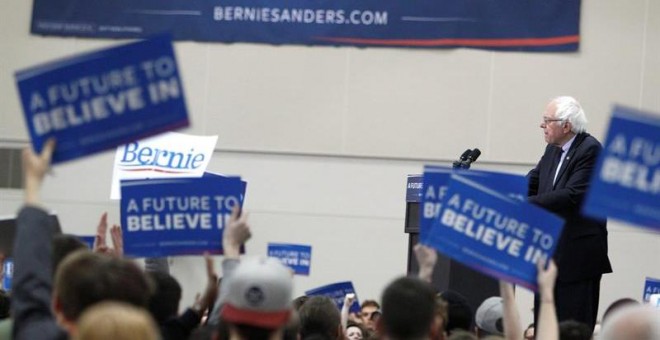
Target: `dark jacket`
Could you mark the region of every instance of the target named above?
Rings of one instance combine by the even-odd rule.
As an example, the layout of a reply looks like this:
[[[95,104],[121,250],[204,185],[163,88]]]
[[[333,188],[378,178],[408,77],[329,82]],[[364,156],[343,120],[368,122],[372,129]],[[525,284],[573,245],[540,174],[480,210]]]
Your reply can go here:
[[[38,208],[27,206],[21,209],[17,219],[17,232],[14,250],[14,272],[12,298],[12,314],[14,319],[13,338],[29,340],[37,339],[50,340],[68,339],[68,334],[58,326],[51,310],[51,297],[53,286],[52,261],[52,240],[55,230],[52,220],[46,212]]]
[[[581,207],[590,183],[590,179],[596,164],[597,158],[602,146],[595,138],[585,132],[577,134],[563,162],[553,186],[554,174],[553,163],[561,151],[559,147],[548,145],[543,156],[535,168],[528,173],[529,185],[529,201],[559,216],[565,220],[565,225],[554,256],[558,266],[558,281],[570,282],[599,277],[604,273],[613,272],[607,255],[608,251],[606,221],[589,218],[581,214]]]

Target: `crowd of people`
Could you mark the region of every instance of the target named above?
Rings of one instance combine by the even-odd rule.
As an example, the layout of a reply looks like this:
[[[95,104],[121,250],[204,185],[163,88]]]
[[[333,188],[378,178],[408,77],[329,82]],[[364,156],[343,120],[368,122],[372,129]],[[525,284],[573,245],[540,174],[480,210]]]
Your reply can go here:
[[[18,214],[14,254],[14,274],[11,295],[2,293],[0,338],[27,339],[135,340],[168,339],[393,339],[593,339],[660,339],[660,311],[628,299],[619,300],[608,308],[598,328],[573,320],[558,320],[555,304],[555,286],[558,275],[557,265],[552,260],[538,264],[538,313],[535,324],[524,327],[515,303],[513,284],[500,281],[500,295],[487,299],[473,312],[460,294],[452,291],[438,292],[432,287],[431,278],[437,259],[437,251],[423,245],[416,245],[415,253],[419,266],[419,275],[398,277],[388,284],[378,299],[363,300],[359,313],[350,313],[348,306],[355,302],[355,295],[347,295],[340,310],[330,297],[312,296],[293,297],[293,273],[277,259],[247,256],[241,259],[240,248],[252,237],[247,215],[235,208],[223,234],[222,278],[216,273],[213,259],[208,255],[204,258],[207,274],[204,291],[193,304],[180,312],[181,286],[169,272],[167,261],[161,258],[147,259],[144,270],[123,256],[121,227],[108,227],[106,214],[102,215],[93,250],[72,236],[58,235],[40,200],[40,189],[48,170],[55,142],[50,140],[39,155],[28,148],[23,153],[25,204]],[[108,245],[106,239],[108,232],[113,246]]]

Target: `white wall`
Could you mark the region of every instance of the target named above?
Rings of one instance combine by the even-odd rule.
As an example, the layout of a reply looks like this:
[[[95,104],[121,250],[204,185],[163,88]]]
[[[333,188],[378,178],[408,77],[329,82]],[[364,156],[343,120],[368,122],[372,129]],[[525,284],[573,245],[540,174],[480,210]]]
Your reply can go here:
[[[310,277],[296,277],[296,295],[321,284],[352,279],[361,298],[376,298],[390,279],[405,272],[407,240],[403,232],[405,174],[420,172],[425,162],[447,163],[467,147],[478,147],[484,152],[479,167],[523,173],[536,162],[544,147],[538,124],[545,104],[553,95],[570,94],[581,100],[591,122],[589,130],[602,141],[613,102],[660,113],[660,1],[583,0],[581,49],[577,54],[493,52],[466,49],[436,50],[374,48],[277,46],[242,44],[175,43],[193,125],[182,132],[220,135],[210,171],[239,174],[249,182],[247,204],[255,235],[248,247],[249,254],[265,254],[268,241],[312,244],[313,262]],[[29,36],[30,1],[4,0],[0,2],[0,128],[0,146],[25,146],[28,140],[13,78],[16,70],[54,58],[118,43],[111,41]],[[66,232],[91,234],[101,212],[107,210],[112,221],[119,221],[118,204],[109,200],[112,152],[58,166],[43,191],[46,204],[58,211]],[[601,309],[620,296],[640,298],[644,276],[660,277],[657,252],[660,236],[617,223],[610,223],[610,255],[616,272],[603,279]],[[175,258],[172,269],[185,286],[184,303],[191,303],[195,292],[202,289],[203,269],[200,258]],[[21,201],[21,192],[0,189],[0,215],[15,212]],[[530,321],[531,295],[521,290],[518,297],[524,320]]]

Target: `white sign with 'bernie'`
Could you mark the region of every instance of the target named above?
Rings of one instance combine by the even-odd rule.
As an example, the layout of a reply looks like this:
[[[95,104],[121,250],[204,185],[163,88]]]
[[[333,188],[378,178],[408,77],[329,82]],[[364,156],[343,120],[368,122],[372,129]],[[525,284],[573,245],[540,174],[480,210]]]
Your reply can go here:
[[[154,137],[129,143],[118,147],[116,152],[111,189],[111,199],[121,199],[120,181],[124,179],[137,179],[183,177],[202,177],[208,165],[215,148],[219,136],[196,136],[169,132]]]

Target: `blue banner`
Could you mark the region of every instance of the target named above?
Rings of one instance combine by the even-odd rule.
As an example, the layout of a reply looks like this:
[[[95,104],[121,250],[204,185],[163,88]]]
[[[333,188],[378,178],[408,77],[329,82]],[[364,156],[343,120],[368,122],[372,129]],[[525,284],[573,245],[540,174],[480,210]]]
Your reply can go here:
[[[647,277],[645,281],[645,284],[643,294],[643,302],[645,303],[649,303],[650,301],[651,295],[656,294],[660,294],[660,279],[651,278]]]
[[[344,302],[345,296],[350,293],[355,294],[356,297],[352,305],[350,306],[349,311],[351,313],[360,313],[360,305],[357,294],[355,292],[353,285],[351,281],[346,281],[327,285],[306,291],[305,294],[308,296],[326,296],[332,299],[340,310],[342,309]]]
[[[618,219],[660,232],[660,115],[642,112],[624,107],[615,107],[604,146],[597,163],[583,209],[585,214],[598,218],[613,218]]]
[[[138,38],[162,32],[171,32],[176,40],[265,43],[272,44],[334,45],[437,48],[458,47],[522,51],[577,51],[579,42],[580,0],[502,0],[492,1],[470,0],[419,0],[415,1],[395,0],[231,0],[227,1],[207,0],[105,0],[97,1],[75,0],[35,0],[32,15],[31,32],[36,34],[106,38]]]
[[[2,283],[2,289],[6,291],[10,291],[11,289],[14,270],[13,261],[12,259],[5,259],[3,266],[3,273],[4,275]]]
[[[34,149],[39,153],[48,138],[54,137],[58,140],[52,160],[54,164],[116,147],[131,141],[189,125],[183,89],[171,41],[167,35],[91,53],[82,54],[25,69],[16,73],[16,80],[27,125]],[[138,156],[148,158],[151,154]]]
[[[450,257],[485,274],[536,290],[536,263],[551,258],[556,248],[563,226],[563,220],[556,216],[540,208],[526,202],[511,198],[461,175],[452,174],[443,200],[439,218],[432,226],[427,239],[427,244]]]
[[[525,201],[528,189],[528,182],[526,176],[496,172],[472,170],[456,169],[438,166],[432,166],[426,165],[424,169],[423,182],[421,195],[420,214],[419,222],[420,242],[426,243],[429,231],[432,225],[438,220],[440,212],[442,208],[442,203],[452,174],[459,174],[463,176],[520,201]]]
[[[311,264],[311,253],[312,249],[311,246],[290,244],[268,243],[268,256],[279,259],[283,264],[293,269],[295,274],[309,276]]]
[[[216,175],[202,178],[187,178],[140,180],[122,180],[121,185],[122,194],[121,203],[121,216],[125,255],[137,257],[159,257],[192,254],[201,254],[206,251],[215,254],[222,254],[222,237],[223,229],[227,224],[233,207],[240,204],[245,186],[238,177],[224,177]]]

